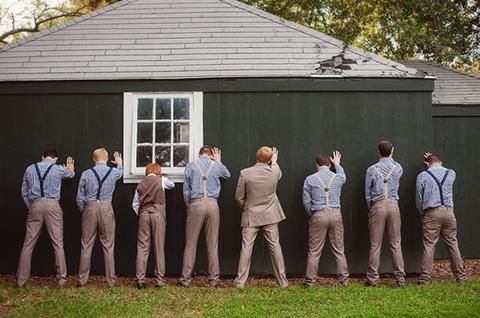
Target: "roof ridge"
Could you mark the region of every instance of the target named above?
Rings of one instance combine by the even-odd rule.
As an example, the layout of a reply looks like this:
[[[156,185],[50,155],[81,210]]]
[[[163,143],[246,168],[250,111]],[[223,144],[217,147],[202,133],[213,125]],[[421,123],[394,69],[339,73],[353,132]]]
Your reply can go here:
[[[316,30],[294,22],[292,22],[257,8],[251,5],[248,5],[237,0],[218,0],[264,18],[276,23],[280,24],[324,41],[336,46],[343,50],[347,49],[354,53],[384,65],[394,68],[399,71],[408,74],[416,75],[417,70],[408,67],[392,60],[387,59],[381,56],[364,50],[348,44],[342,41]],[[406,70],[398,68],[398,67],[402,67]],[[408,70],[413,70],[416,72],[410,71]]]
[[[69,26],[102,14],[110,11],[118,7],[134,2],[139,0],[122,0],[101,8],[67,21],[58,25],[42,30],[21,38],[17,40],[0,47],[0,53],[8,51],[14,48],[22,45],[32,41],[38,38],[54,33],[63,29]]]

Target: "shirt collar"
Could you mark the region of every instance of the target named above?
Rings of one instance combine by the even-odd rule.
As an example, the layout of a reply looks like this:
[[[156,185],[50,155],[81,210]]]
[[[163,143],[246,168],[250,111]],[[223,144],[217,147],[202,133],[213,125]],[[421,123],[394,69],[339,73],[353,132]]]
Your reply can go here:
[[[268,166],[268,164],[259,162],[258,162],[254,165],[257,166]]]
[[[156,174],[152,173],[151,173],[147,175],[147,177],[154,176],[158,176]]]
[[[53,164],[55,162],[53,160],[48,158],[45,158],[41,161],[44,163],[49,163]]]
[[[383,163],[388,162],[393,162],[393,158],[389,157],[383,157],[379,159],[379,162],[385,162]]]
[[[329,170],[331,169],[327,166],[323,166],[319,167],[319,170],[317,171],[325,170]]]
[[[96,163],[95,166],[98,167],[102,166],[106,166],[106,163]]]

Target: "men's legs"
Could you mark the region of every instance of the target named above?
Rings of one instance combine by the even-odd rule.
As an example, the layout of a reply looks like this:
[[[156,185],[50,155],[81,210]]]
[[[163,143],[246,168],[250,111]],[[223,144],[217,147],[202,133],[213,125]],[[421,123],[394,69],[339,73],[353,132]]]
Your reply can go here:
[[[151,226],[153,239],[153,243],[155,259],[155,282],[156,286],[161,286],[165,285],[165,255],[164,250],[165,240],[166,218],[164,213],[156,213],[150,214]]]
[[[57,200],[47,200],[46,203],[47,210],[45,216],[45,226],[47,230],[51,240],[55,255],[56,277],[59,285],[62,286],[66,283],[67,270],[66,265],[64,248],[63,237],[63,212]]]
[[[331,209],[331,215],[329,224],[328,235],[331,247],[331,250],[336,260],[337,274],[337,278],[340,284],[344,285],[348,284],[349,278],[349,274],[347,262],[344,251],[344,232],[342,216],[340,210],[341,209]]]
[[[42,230],[43,224],[43,211],[42,206],[38,204],[39,199],[33,203],[27,216],[26,225],[26,231],[23,246],[20,257],[19,262],[17,273],[17,287],[23,287],[28,280],[30,276],[31,262],[31,258],[34,247],[35,247]]]
[[[203,200],[197,200],[191,203],[187,209],[186,232],[186,240],[184,253],[183,260],[183,265],[182,272],[180,280],[180,284],[186,287],[190,284],[191,280],[191,276],[194,268],[196,257],[197,244],[199,235],[202,227],[204,223],[206,215],[206,208]]]
[[[380,257],[383,238],[386,220],[386,212],[383,201],[379,201],[374,203],[370,209],[369,216],[368,224],[370,240],[369,263],[367,274],[367,283],[375,285],[379,277],[378,270],[380,263]]]
[[[99,204],[95,203],[87,203],[83,212],[82,213],[82,222],[81,253],[80,257],[79,272],[79,278],[78,283],[81,287],[87,283],[89,275],[91,262],[91,255],[97,233],[98,217],[100,210]]]
[[[464,282],[467,278],[464,268],[463,260],[458,246],[457,233],[457,224],[455,216],[452,208],[448,208],[445,212],[445,221],[442,227],[441,232],[442,237],[448,249],[452,271],[456,278],[458,282]]]
[[[259,227],[242,227],[242,248],[238,268],[238,272],[237,276],[234,281],[235,287],[243,288],[248,278],[249,273],[254,242],[256,238],[257,234],[260,229]]]
[[[326,237],[328,226],[328,216],[325,212],[325,209],[316,213],[310,217],[309,222],[309,231],[308,254],[306,271],[304,283],[306,285],[313,285],[315,281],[318,274],[318,270],[319,262],[324,245]]]
[[[441,226],[439,213],[439,209],[432,209],[424,213],[423,218],[423,253],[421,265],[421,273],[419,278],[419,282],[424,284],[430,281],[433,268],[433,264],[435,248],[440,234]]]
[[[280,287],[284,288],[288,286],[288,280],[287,280],[285,268],[283,256],[280,243],[279,242],[279,234],[278,225],[277,223],[268,225],[262,227],[264,237],[269,249],[272,264],[274,275]]]
[[[208,262],[209,282],[212,286],[218,285],[219,278],[220,274],[219,268],[218,247],[218,239],[220,218],[219,213],[219,209],[218,204],[216,200],[209,200],[205,222],[206,247],[207,247]]]
[[[405,279],[404,264],[401,246],[401,217],[400,212],[397,201],[390,201],[389,204],[387,222],[386,226],[387,228],[389,240],[389,245],[393,261],[393,265],[394,273],[397,283],[401,284],[405,284]]]
[[[112,206],[110,202],[100,202],[100,208],[99,233],[99,237],[103,252],[104,256],[105,269],[105,273],[108,284],[112,287],[114,286],[116,281],[115,270],[114,252],[115,238],[115,221],[114,212]]]
[[[136,278],[138,284],[142,284],[145,282],[145,278],[150,247],[151,238],[152,236],[150,228],[150,213],[142,213],[139,215],[138,228],[137,246],[136,269]]]

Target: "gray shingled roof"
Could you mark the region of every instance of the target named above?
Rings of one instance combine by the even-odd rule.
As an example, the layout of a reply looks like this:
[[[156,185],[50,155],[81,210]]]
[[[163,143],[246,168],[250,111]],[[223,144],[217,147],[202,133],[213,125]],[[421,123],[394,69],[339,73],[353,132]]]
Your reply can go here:
[[[290,22],[234,0],[124,0],[48,30],[44,30],[0,49],[0,81],[116,79],[173,79],[198,78],[283,77],[337,76],[352,77],[421,77],[416,70],[345,44],[324,34]]]
[[[436,105],[480,105],[480,76],[477,76],[471,73],[465,73],[442,66],[432,62],[417,60],[410,60],[408,61],[397,61],[409,67],[414,68],[427,74],[428,75],[436,77],[434,90],[432,94],[432,103]]]

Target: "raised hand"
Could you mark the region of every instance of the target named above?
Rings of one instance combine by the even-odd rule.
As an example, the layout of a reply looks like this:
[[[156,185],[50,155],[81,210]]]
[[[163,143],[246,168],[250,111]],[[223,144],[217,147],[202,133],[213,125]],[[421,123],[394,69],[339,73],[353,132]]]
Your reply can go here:
[[[74,170],[74,160],[71,156],[67,157],[66,161],[66,165],[64,165],[66,169],[73,172]]]
[[[341,154],[339,151],[334,151],[333,154],[334,155],[330,157],[330,159],[334,165],[340,165],[342,155]]]
[[[221,149],[217,148],[218,147],[214,147],[213,146],[211,159],[217,162],[221,162]]]
[[[276,147],[272,147],[272,151],[273,153],[272,160],[271,158],[272,163],[276,163],[278,159],[278,154],[279,152],[277,148]]]
[[[122,154],[116,151],[116,152],[113,153],[114,160],[113,160],[110,162],[116,165],[122,165],[123,161],[122,156]]]
[[[424,164],[426,164],[429,162],[427,161],[429,156],[433,154],[429,152],[425,152],[423,158],[424,156]]]

